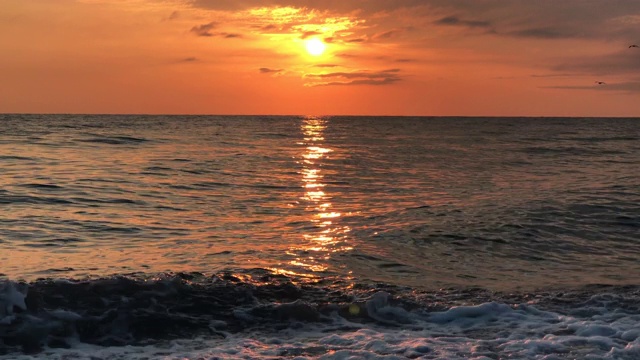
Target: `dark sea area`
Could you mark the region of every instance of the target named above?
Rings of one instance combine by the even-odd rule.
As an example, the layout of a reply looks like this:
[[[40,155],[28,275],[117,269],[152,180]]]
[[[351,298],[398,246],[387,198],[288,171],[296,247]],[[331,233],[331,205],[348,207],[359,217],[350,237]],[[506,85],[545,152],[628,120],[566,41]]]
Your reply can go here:
[[[640,359],[640,118],[251,116],[70,115],[0,114],[0,359],[299,359]]]

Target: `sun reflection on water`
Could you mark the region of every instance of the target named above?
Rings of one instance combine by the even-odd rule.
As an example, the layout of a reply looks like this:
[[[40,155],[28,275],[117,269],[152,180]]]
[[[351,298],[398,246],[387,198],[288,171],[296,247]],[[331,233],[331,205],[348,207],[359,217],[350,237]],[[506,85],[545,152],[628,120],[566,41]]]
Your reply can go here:
[[[316,272],[328,271],[329,267],[328,263],[333,253],[347,251],[352,249],[347,242],[347,234],[351,229],[347,226],[341,225],[339,221],[343,214],[333,209],[332,195],[324,190],[326,186],[322,165],[329,157],[333,150],[325,144],[324,132],[327,127],[328,120],[320,117],[307,117],[302,120],[301,129],[303,136],[303,141],[297,144],[304,146],[304,150],[300,157],[303,194],[301,198],[304,209],[308,216],[308,220],[313,226],[309,228],[308,233],[302,234],[303,241],[298,245],[290,248],[288,253],[296,258],[288,264]]]

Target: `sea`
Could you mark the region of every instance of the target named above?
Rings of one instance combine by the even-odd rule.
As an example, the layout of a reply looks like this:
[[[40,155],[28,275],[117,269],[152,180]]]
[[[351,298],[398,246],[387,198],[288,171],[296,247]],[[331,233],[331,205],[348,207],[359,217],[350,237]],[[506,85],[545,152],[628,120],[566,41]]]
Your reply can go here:
[[[0,119],[0,359],[118,360],[309,359],[640,359],[640,118],[467,117],[239,116],[1,114]]]

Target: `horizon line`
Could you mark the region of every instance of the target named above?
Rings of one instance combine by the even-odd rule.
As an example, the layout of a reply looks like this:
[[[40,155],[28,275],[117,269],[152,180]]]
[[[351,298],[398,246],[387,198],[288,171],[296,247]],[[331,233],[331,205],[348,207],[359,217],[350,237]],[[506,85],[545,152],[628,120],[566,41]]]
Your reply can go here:
[[[0,116],[11,115],[62,115],[85,116],[203,116],[201,117],[212,116],[245,117],[257,117],[261,116],[270,117],[402,117],[407,118],[411,117],[418,118],[573,118],[596,119],[640,119],[640,115],[626,116],[591,116],[569,115],[404,115],[382,114],[324,114],[320,115],[304,114],[214,114],[196,113],[192,114],[184,113],[170,113],[166,114],[160,113],[101,113],[49,112],[45,113],[27,112],[0,112]]]

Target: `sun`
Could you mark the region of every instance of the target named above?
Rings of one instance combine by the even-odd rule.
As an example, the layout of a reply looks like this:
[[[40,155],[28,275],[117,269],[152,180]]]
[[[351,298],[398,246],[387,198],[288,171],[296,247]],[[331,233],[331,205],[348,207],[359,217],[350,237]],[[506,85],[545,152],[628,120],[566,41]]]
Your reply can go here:
[[[308,40],[307,40],[305,44],[307,52],[311,55],[315,56],[319,56],[323,54],[326,48],[326,47],[325,43],[321,40],[317,38],[313,38]]]

